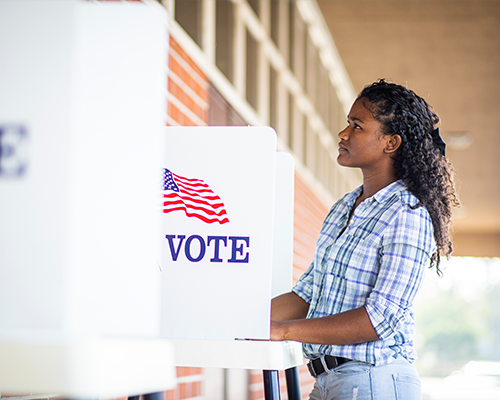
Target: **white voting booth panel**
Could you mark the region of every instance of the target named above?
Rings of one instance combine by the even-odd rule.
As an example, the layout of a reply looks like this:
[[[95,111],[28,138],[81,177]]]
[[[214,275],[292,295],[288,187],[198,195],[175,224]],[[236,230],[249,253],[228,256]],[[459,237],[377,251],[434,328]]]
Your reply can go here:
[[[0,6],[0,297],[0,387],[1,393],[35,391],[77,396],[111,396],[172,387],[175,380],[171,348],[165,340],[151,338],[159,335],[160,319],[161,275],[156,260],[160,222],[158,216],[158,170],[160,166],[165,107],[166,63],[168,48],[166,17],[156,8],[144,4],[61,1],[1,1]],[[145,371],[155,366],[156,357],[162,357],[161,379],[153,370],[147,378],[130,364],[139,363]],[[111,339],[117,336],[143,339]]]
[[[162,391],[175,387],[176,383],[175,369],[173,366],[174,348],[171,342],[166,340],[146,338],[60,338],[56,340],[53,335],[49,336],[39,335],[34,340],[32,335],[17,335],[0,335],[0,389],[4,397],[14,394],[53,394],[70,398],[115,398]]]
[[[231,340],[238,338],[268,339],[269,334],[271,279],[274,212],[276,133],[269,127],[170,127],[165,129],[167,140],[165,162],[168,178],[176,181],[164,191],[165,201],[163,221],[164,254],[162,259],[163,287],[162,335],[169,338]],[[198,187],[204,192],[195,193]]]
[[[165,22],[155,10],[143,4],[96,4],[85,2],[23,2],[0,2],[0,45],[2,56],[0,79],[0,227],[0,329],[18,328],[115,334],[156,335],[159,327],[158,314],[160,290],[159,272],[155,257],[158,245],[157,191],[165,100],[162,91],[165,86],[166,30]]]
[[[170,127],[166,129],[167,141],[167,153],[165,157],[163,230],[165,239],[162,258],[163,288],[162,336],[172,338],[176,351],[176,365],[183,366],[259,369],[286,369],[302,364],[301,344],[294,342],[269,342],[270,306],[271,298],[292,289],[292,273],[294,172],[293,158],[287,153],[276,153],[276,133],[269,127]],[[207,193],[196,193],[195,183]],[[237,338],[265,339],[263,340],[234,340]],[[209,200],[200,199],[201,195],[212,196]]]

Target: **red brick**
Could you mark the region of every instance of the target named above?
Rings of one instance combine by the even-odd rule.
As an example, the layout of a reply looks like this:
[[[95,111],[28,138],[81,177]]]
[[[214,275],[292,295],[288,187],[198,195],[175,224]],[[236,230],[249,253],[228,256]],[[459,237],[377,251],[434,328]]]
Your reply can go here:
[[[188,63],[188,64],[195,72],[197,74],[205,80],[207,80],[206,76],[205,75],[202,71],[191,59],[175,41],[171,37],[170,41],[170,45],[171,49],[175,51],[180,57]]]
[[[182,50],[175,40],[170,37],[170,48],[174,50],[179,53],[179,52],[183,52]]]
[[[179,395],[179,399],[185,399],[187,398],[186,393],[186,384],[184,383],[179,383],[177,388]]]
[[[174,390],[170,390],[166,392],[165,393],[165,399],[168,400],[175,400],[175,390],[173,389]]]
[[[251,391],[250,390],[249,396],[249,400],[263,400],[265,395],[263,387],[262,389]]]
[[[171,103],[169,103],[168,114],[173,120],[179,122],[179,118],[180,112],[176,106]]]

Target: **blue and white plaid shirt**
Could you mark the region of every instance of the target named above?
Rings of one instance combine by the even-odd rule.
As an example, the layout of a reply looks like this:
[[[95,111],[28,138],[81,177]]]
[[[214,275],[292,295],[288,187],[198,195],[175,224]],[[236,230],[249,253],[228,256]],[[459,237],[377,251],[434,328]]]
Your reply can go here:
[[[324,222],[318,238],[313,262],[292,290],[311,305],[306,318],[320,318],[364,306],[379,337],[377,341],[351,345],[330,345],[302,344],[305,358],[315,358],[325,354],[357,360],[376,365],[389,364],[398,354],[412,363],[417,357],[412,345],[415,328],[413,301],[422,282],[425,269],[433,252],[436,248],[430,216],[425,207],[410,209],[419,202],[408,190],[402,181],[395,181],[358,205],[347,228],[346,226],[350,212],[363,187],[347,194],[332,207]]]

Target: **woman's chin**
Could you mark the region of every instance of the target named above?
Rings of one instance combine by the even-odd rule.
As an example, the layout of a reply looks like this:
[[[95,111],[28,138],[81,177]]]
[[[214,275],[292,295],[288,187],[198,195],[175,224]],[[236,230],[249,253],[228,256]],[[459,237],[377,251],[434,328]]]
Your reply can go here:
[[[345,155],[341,153],[342,154],[339,154],[337,158],[337,163],[341,166],[349,167],[347,166],[349,166],[347,161]]]

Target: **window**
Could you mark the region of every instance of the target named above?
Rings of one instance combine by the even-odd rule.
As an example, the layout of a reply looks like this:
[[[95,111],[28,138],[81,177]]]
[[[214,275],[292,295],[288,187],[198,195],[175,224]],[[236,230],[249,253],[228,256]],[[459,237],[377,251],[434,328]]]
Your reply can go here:
[[[270,92],[269,90],[270,97],[269,101],[270,107],[270,119],[269,117],[270,125],[276,130],[278,130],[278,124],[279,126],[278,118],[278,114],[279,110],[278,105],[278,81],[279,77],[277,72],[272,66],[270,69],[270,80],[269,78]]]
[[[251,7],[258,18],[260,18],[260,11],[261,1],[259,0],[248,0],[248,2]]]
[[[233,68],[232,57],[234,21],[234,10],[233,3],[228,0],[216,0],[216,50],[216,65],[229,81],[233,81]]]
[[[254,109],[258,109],[258,104],[257,99],[259,82],[258,81],[259,66],[258,59],[258,43],[253,37],[247,29],[246,31],[246,100],[251,104]]]
[[[175,19],[181,26],[197,44],[201,47],[201,1],[176,1],[175,6]]]
[[[305,85],[305,65],[306,59],[305,48],[306,44],[305,40],[306,32],[305,33],[306,26],[296,6],[295,1],[290,1],[290,16],[289,33],[290,40],[289,44],[290,52],[290,60],[289,65],[303,88]]]

